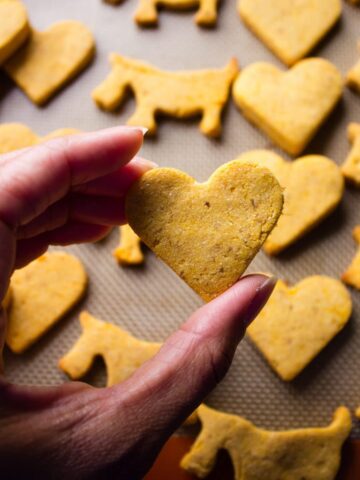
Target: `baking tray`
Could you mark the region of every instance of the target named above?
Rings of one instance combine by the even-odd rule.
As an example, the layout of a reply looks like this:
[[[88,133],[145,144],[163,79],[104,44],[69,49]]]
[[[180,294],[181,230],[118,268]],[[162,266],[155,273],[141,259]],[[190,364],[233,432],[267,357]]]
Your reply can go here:
[[[112,51],[151,62],[163,69],[195,69],[224,66],[231,56],[237,56],[241,66],[260,60],[282,65],[248,30],[241,22],[236,11],[235,2],[225,1],[220,5],[218,27],[212,30],[201,29],[193,23],[193,12],[182,13],[161,11],[158,29],[139,29],[131,20],[138,1],[128,0],[115,7],[98,0],[34,0],[25,0],[33,26],[41,30],[61,19],[77,19],[84,22],[95,34],[98,54],[91,66],[44,108],[35,107],[4,75],[0,76],[0,122],[25,122],[41,135],[62,127],[92,130],[124,123],[134,109],[134,100],[129,100],[121,110],[113,114],[100,111],[91,100],[90,92],[109,72],[108,53]],[[5,351],[6,370],[10,379],[16,382],[35,384],[58,384],[68,379],[57,368],[57,361],[69,349],[80,334],[78,315],[83,308],[104,320],[118,324],[140,338],[162,341],[184,321],[202,302],[177,276],[150,252],[146,250],[146,264],[139,268],[120,268],[110,254],[119,240],[116,228],[108,238],[97,244],[76,246],[69,249],[83,260],[90,278],[88,295],[80,305],[25,354],[18,356]],[[292,428],[328,423],[335,407],[342,403],[353,410],[360,402],[360,292],[352,292],[354,312],[348,325],[296,380],[286,384],[276,376],[256,349],[245,339],[239,348],[227,377],[208,398],[209,405],[242,415],[262,427],[276,429]],[[198,133],[198,120],[182,122],[167,119],[161,120],[157,139],[146,139],[141,154],[163,166],[171,166],[184,170],[202,182],[220,165],[251,149],[272,148],[286,158],[285,154],[272,146],[267,138],[243,118],[230,101],[223,115],[223,134],[220,140],[211,140]],[[360,223],[360,192],[347,187],[342,205],[316,229],[277,258],[270,258],[261,252],[250,266],[250,271],[269,271],[292,283],[312,274],[323,274],[339,277],[355,253],[355,245],[351,236],[353,226]],[[360,121],[360,97],[346,89],[343,99],[305,152],[326,154],[340,164],[348,153],[349,147],[346,136],[346,128],[349,121]],[[343,2],[343,17],[337,26],[313,53],[333,61],[344,74],[359,58],[356,46],[360,31],[360,10]],[[98,361],[86,380],[96,385],[104,385],[104,366]],[[360,427],[354,422],[353,436],[360,437]]]

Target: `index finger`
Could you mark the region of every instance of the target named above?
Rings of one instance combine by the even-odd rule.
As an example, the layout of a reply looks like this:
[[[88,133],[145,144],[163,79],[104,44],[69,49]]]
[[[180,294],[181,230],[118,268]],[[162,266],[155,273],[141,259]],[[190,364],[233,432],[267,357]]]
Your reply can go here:
[[[46,210],[51,205],[62,198],[71,188],[104,176],[116,170],[130,161],[141,147],[143,138],[143,132],[141,128],[115,127],[97,132],[78,134],[66,137],[53,139],[47,142],[19,152],[0,163],[0,219],[13,228],[30,221]]]

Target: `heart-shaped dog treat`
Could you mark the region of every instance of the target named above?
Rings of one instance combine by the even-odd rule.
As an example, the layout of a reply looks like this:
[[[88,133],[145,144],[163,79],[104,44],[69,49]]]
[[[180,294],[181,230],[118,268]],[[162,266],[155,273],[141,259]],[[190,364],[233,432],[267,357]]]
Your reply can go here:
[[[8,74],[34,103],[40,105],[44,103],[64,85],[86,67],[93,57],[95,50],[94,40],[92,34],[82,23],[75,21],[64,21],[55,24],[43,32],[33,31],[29,42],[7,62],[3,65]]]
[[[268,170],[254,165],[244,165],[237,161],[232,161],[222,166],[214,172],[207,182],[199,184],[191,177],[180,171],[169,168],[159,168],[146,172],[131,188],[126,200],[126,211],[129,224],[142,240],[207,302],[224,291],[238,280],[274,226],[281,212],[283,201],[282,190],[278,182]]]
[[[291,0],[238,0],[238,10],[241,17],[250,29],[287,65],[291,66],[310,52],[321,39],[333,26],[341,15],[341,0],[303,0],[295,2]]]
[[[17,353],[21,353],[37,340],[54,324],[62,317],[80,300],[84,293],[87,285],[87,275],[80,261],[75,257],[64,252],[54,252],[45,254],[13,274],[11,281],[12,300],[9,313],[9,320],[6,341],[11,350]]]
[[[324,276],[312,276],[306,278],[291,288],[279,280],[267,304],[247,330],[248,335],[265,357],[271,366],[283,380],[288,381],[297,376],[311,360],[315,357],[346,324],[351,314],[352,308],[351,298],[347,290],[340,281]]]
[[[8,153],[8,152],[24,148],[58,137],[79,133],[79,131],[75,129],[65,128],[56,130],[43,137],[40,137],[24,124],[18,123],[5,123],[0,125],[0,154]]]
[[[272,64],[262,62],[253,64],[245,68],[234,83],[233,92],[234,101],[248,119],[261,129],[278,145],[290,154],[297,155],[303,150],[332,110],[342,95],[342,78],[340,73],[334,65],[324,59],[313,58],[301,61],[287,72],[281,71]]]
[[[276,226],[267,239],[264,244],[265,251],[270,254],[277,254],[304,235],[330,213],[338,205],[342,198],[344,190],[344,181],[339,167],[332,161],[326,157],[318,155],[308,155],[291,162],[286,161],[273,152],[265,150],[254,150],[242,154],[237,160],[245,164],[254,164],[268,168],[274,175],[284,189],[284,207],[283,212]]]
[[[10,0],[2,0],[0,3],[0,65],[4,63],[26,40],[30,33],[30,29],[26,9],[20,1]]]

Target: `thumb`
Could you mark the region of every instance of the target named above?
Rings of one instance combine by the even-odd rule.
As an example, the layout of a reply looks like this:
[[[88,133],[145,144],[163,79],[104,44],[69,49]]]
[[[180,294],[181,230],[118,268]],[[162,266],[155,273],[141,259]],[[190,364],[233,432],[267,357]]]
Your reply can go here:
[[[136,437],[141,442],[143,454],[148,460],[149,467],[163,444],[170,435],[203,400],[225,375],[230,365],[237,346],[250,322],[255,318],[268,299],[276,283],[275,279],[259,274],[246,276],[222,295],[205,305],[192,315],[186,323],[165,342],[158,354],[145,364],[127,381],[103,391],[106,410],[97,429],[98,439],[100,436],[109,448],[101,449],[106,457],[102,459],[101,464],[116,463],[116,450],[114,446],[119,445],[127,434],[132,438]],[[124,432],[125,425],[129,425],[129,433]]]

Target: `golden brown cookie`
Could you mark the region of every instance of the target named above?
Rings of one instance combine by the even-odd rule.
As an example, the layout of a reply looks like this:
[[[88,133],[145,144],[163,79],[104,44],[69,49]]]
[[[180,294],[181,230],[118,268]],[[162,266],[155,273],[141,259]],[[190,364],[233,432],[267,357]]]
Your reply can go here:
[[[94,56],[95,46],[93,36],[86,26],[77,21],[63,21],[54,24],[43,32],[33,31],[27,44],[21,49],[8,61],[4,65],[6,72],[35,104],[42,105],[61,88],[84,69]]]
[[[351,88],[360,93],[360,60],[348,71],[346,79],[347,81],[347,85]],[[359,50],[360,48],[360,41],[359,43]]]
[[[6,310],[8,310],[11,304],[12,298],[12,292],[11,288],[9,288],[2,302],[2,305],[0,306]]]
[[[136,338],[118,326],[98,320],[87,312],[82,312],[80,316],[80,321],[83,332],[79,339],[71,349],[59,362],[59,367],[73,379],[80,379],[89,371],[96,356],[102,356],[106,365],[107,375],[107,386],[113,385],[125,380],[130,376],[145,362],[155,355],[161,347],[161,343],[144,341]]]
[[[326,157],[318,155],[310,155],[299,158],[292,162],[286,161],[276,154],[267,150],[254,150],[243,154],[236,160],[249,164],[256,164],[263,167],[267,167],[274,175],[284,189],[284,207],[283,212],[276,225],[264,244],[264,250],[271,255],[277,254],[299,239],[333,211],[342,199],[344,188],[344,181],[339,167],[332,161]]]
[[[215,25],[217,20],[217,0],[139,0],[139,4],[134,17],[136,23],[142,26],[155,26],[158,22],[158,7],[164,7],[175,10],[186,10],[200,7],[195,16],[195,21],[199,26],[211,27]]]
[[[297,3],[292,0],[238,0],[238,11],[245,23],[264,43],[270,49],[287,65],[291,66],[304,57],[312,50],[334,25],[341,16],[341,0],[303,0]]]
[[[24,124],[18,123],[5,123],[0,125],[0,154],[7,153],[19,149],[25,148],[48,140],[52,138],[79,133],[79,131],[74,129],[59,129],[43,137],[40,137]]]
[[[304,279],[292,287],[288,287],[283,281],[279,280],[269,300],[263,309],[247,330],[248,336],[257,347],[278,375],[285,381],[289,381],[295,378],[332,339],[345,325],[349,319],[352,309],[352,302],[348,291],[341,282],[330,277],[315,275]]]
[[[271,64],[263,62],[251,64],[240,73],[233,86],[233,97],[236,104],[242,111],[245,117],[262,130],[271,138],[273,142],[290,154],[297,155],[303,151],[335,106],[342,94],[343,81],[340,73],[336,67],[326,60],[319,58],[311,58],[299,62],[289,70],[284,72]]]
[[[343,274],[341,278],[347,284],[359,290],[360,290],[360,226],[356,226],[353,231],[353,237],[358,246],[358,250],[356,254],[351,263],[347,269]]]
[[[131,187],[126,200],[126,214],[129,224],[147,246],[151,249],[207,302],[222,293],[238,280],[260,248],[277,221],[282,209],[283,199],[282,190],[278,182],[268,170],[254,165],[244,165],[237,161],[232,161],[218,168],[205,183],[199,184],[185,173],[171,168],[157,168],[147,172]]]
[[[140,239],[131,228],[129,225],[124,225],[119,227],[120,235],[120,242],[118,246],[114,251],[113,254],[118,263],[122,265],[138,265],[144,263],[144,256],[141,249],[141,241]]]
[[[341,168],[343,174],[348,181],[359,187],[360,187],[360,123],[350,123],[348,127],[348,138],[352,145],[351,151],[347,157]]]
[[[238,71],[237,61],[233,59],[222,69],[171,72],[161,70],[145,62],[128,58],[115,54],[110,54],[111,72],[105,80],[95,88],[92,94],[93,99],[99,107],[105,110],[112,111],[119,107],[123,102],[127,90],[131,87],[136,99],[136,111],[128,121],[128,125],[147,127],[149,135],[156,133],[157,126],[156,115],[159,113],[178,118],[187,118],[202,114],[200,125],[201,132],[212,137],[219,136],[221,131],[221,112],[228,99],[230,87]]]
[[[9,58],[21,47],[30,35],[30,27],[26,10],[24,6],[20,1],[8,0],[2,0],[0,3],[0,65],[4,63]]]
[[[37,340],[59,320],[83,297],[87,284],[87,275],[81,262],[75,257],[67,253],[57,251],[47,253],[32,262],[22,269],[15,271],[11,279],[12,303],[10,308],[6,342],[10,349],[16,353],[21,353]]]
[[[351,429],[351,418],[349,410],[344,407],[339,407],[335,412],[332,423],[326,427],[311,428],[283,431],[268,431],[257,427],[242,417],[221,412],[202,405],[198,409],[198,415],[202,424],[202,429],[191,449],[182,459],[181,466],[188,472],[204,479],[213,469],[219,450],[226,450],[229,454],[233,465],[236,480],[334,480],[340,465],[342,445],[350,433]]]
[[[144,363],[155,355],[159,350],[162,344],[157,342],[149,342],[138,339],[116,325],[99,320],[86,312],[82,312],[80,316],[80,321],[83,332],[79,339],[67,354],[59,360],[59,367],[73,379],[81,379],[90,369],[96,356],[101,356],[104,360],[107,372],[107,386],[111,386],[121,382],[128,378]],[[194,423],[197,419],[196,411],[187,419],[187,423]]]
[[[81,133],[81,131],[77,129],[69,128],[60,128],[44,136],[39,138],[39,143],[42,143],[55,138],[72,135],[76,134]]]

